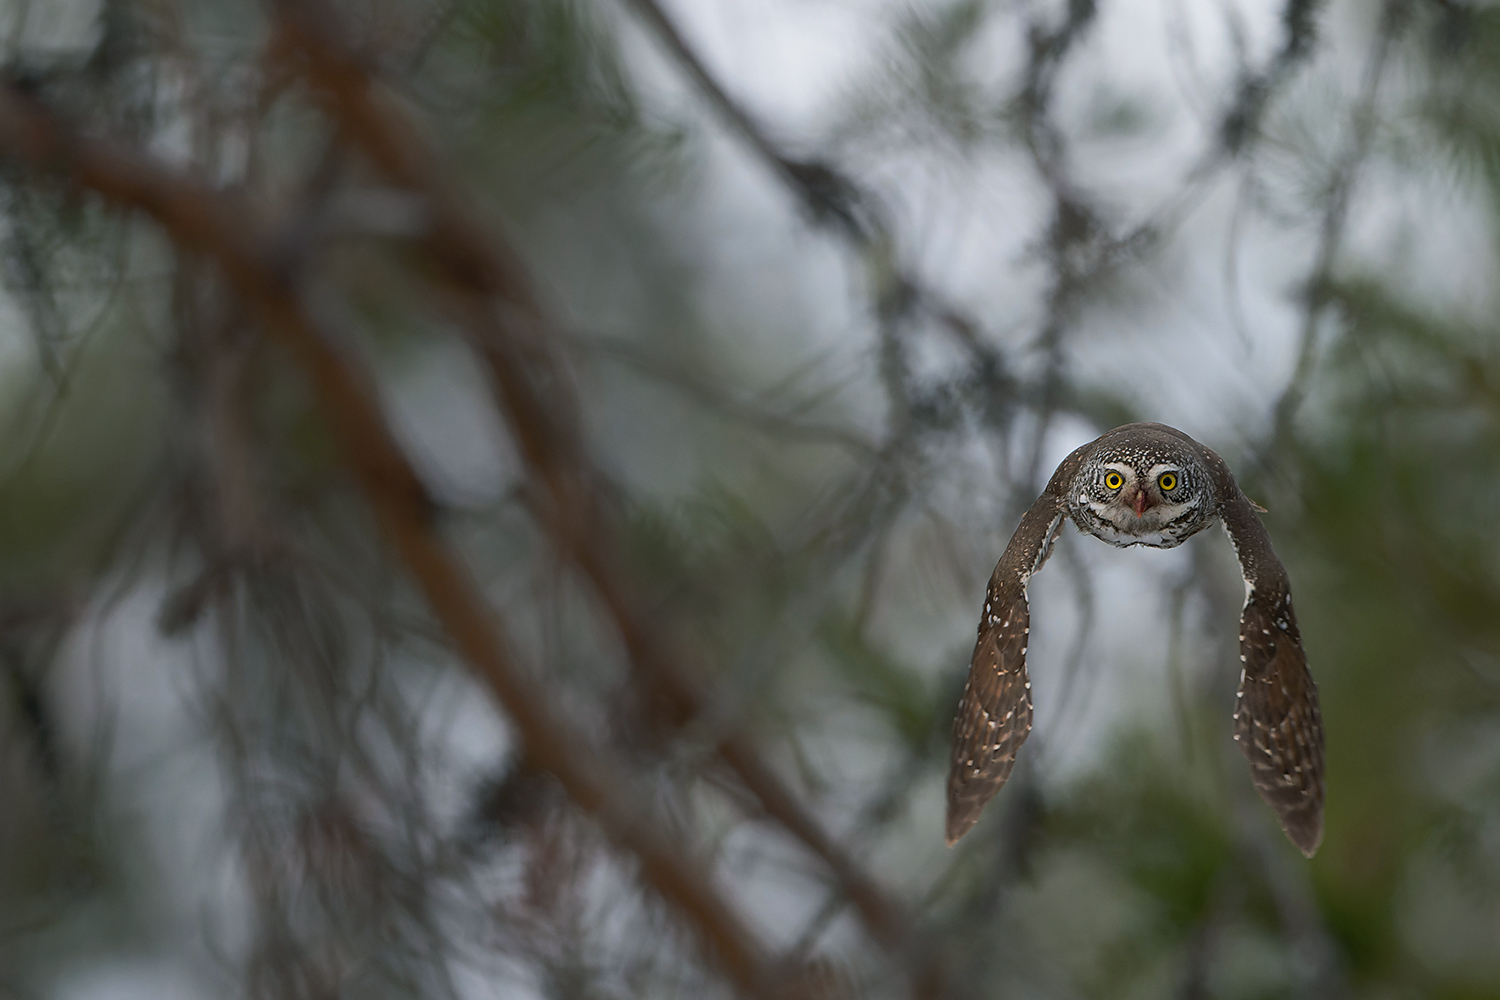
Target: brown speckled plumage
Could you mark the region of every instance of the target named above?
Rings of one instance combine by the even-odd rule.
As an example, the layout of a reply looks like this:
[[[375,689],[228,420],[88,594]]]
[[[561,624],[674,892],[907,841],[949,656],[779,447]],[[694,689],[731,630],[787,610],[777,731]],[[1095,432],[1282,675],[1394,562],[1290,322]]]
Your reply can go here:
[[[969,675],[954,722],[954,742],[948,783],[947,840],[951,846],[975,824],[982,809],[1007,781],[1032,722],[1032,703],[1025,662],[1029,636],[1028,580],[1047,558],[1065,515],[1082,531],[1117,546],[1173,547],[1217,520],[1222,521],[1239,558],[1247,589],[1240,630],[1242,673],[1234,717],[1234,736],[1248,759],[1255,788],[1276,813],[1288,838],[1310,858],[1322,839],[1324,741],[1315,685],[1308,670],[1291,602],[1289,581],[1253,504],[1243,494],[1219,455],[1176,429],[1159,424],[1139,423],[1116,428],[1069,454],[1024,517],[991,576]]]

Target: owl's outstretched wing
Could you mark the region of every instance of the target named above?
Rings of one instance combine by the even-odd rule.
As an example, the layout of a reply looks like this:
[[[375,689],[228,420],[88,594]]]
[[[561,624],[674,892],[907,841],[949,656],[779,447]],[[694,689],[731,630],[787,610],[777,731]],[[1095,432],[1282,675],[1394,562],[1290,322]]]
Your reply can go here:
[[[1032,704],[1025,660],[1029,631],[1029,610],[1024,587],[1006,587],[1001,579],[1003,560],[991,580],[986,596],[985,611],[967,679],[954,720],[952,754],[947,789],[946,839],[950,847],[976,823],[984,805],[999,791],[1011,774],[1017,754],[1032,726]]]
[[[1262,799],[1275,811],[1288,838],[1310,858],[1322,840],[1324,792],[1324,740],[1316,687],[1307,666],[1293,609],[1287,575],[1253,506],[1236,487],[1221,509],[1222,520],[1237,553],[1248,591],[1239,629],[1242,670],[1234,717],[1234,737],[1250,764],[1252,779]]]
[[[947,789],[946,840],[950,847],[976,823],[983,806],[998,792],[1011,774],[1019,748],[1028,736],[1032,721],[1032,704],[1025,662],[1029,633],[1029,612],[1026,583],[1047,558],[1066,512],[1065,491],[1077,468],[1081,449],[1063,463],[1044,492],[1023,517],[990,579],[970,670],[953,725],[953,747]]]

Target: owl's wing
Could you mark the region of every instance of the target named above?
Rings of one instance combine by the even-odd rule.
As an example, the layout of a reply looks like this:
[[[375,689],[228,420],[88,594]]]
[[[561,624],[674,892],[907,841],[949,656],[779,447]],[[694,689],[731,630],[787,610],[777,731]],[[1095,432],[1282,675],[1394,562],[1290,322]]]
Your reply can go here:
[[[1252,505],[1235,486],[1231,499],[1221,509],[1222,520],[1238,555],[1248,594],[1241,618],[1240,647],[1243,664],[1234,717],[1234,738],[1249,761],[1253,783],[1262,798],[1277,814],[1286,836],[1309,858],[1322,840],[1324,792],[1324,740],[1316,686],[1308,669],[1292,605],[1288,578]]]
[[[1029,611],[1025,584],[1047,558],[1066,510],[1064,497],[1050,485],[1023,517],[991,577],[970,669],[954,722],[952,754],[947,789],[946,839],[950,847],[975,824],[984,805],[1000,790],[1012,772],[1018,750],[1029,734],[1032,722],[1032,705],[1025,661],[1029,632]]]

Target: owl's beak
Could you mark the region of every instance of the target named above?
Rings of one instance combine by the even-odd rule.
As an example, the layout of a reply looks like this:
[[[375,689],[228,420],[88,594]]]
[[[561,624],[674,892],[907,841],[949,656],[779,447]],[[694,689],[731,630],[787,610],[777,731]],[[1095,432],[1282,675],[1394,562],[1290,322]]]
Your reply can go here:
[[[1133,506],[1137,518],[1142,517],[1147,508],[1153,505],[1143,489],[1136,493],[1134,499]]]

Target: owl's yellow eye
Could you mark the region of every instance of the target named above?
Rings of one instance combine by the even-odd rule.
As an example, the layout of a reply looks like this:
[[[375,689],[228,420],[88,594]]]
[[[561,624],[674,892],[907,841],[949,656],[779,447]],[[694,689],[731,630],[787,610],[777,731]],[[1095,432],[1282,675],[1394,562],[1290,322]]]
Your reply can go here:
[[[1175,474],[1168,472],[1161,475],[1158,480],[1158,484],[1161,490],[1165,492],[1170,491],[1176,488],[1178,484],[1178,478]]]
[[[1111,490],[1118,490],[1123,484],[1123,477],[1117,472],[1111,471],[1105,477],[1104,482],[1107,488]]]

